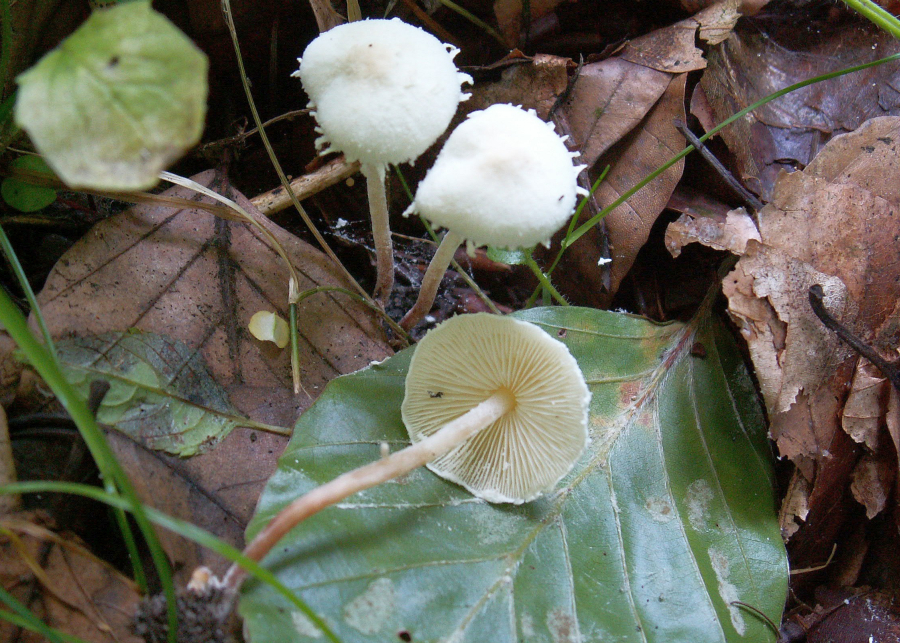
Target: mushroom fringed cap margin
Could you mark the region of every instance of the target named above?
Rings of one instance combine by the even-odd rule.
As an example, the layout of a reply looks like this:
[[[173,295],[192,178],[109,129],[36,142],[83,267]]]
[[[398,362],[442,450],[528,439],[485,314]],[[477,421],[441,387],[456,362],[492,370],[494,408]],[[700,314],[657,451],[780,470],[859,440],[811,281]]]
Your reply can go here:
[[[413,160],[423,153],[446,129],[456,111],[459,102],[469,97],[461,91],[461,83],[472,83],[471,77],[458,71],[453,61],[458,50],[441,42],[426,31],[395,18],[390,20],[366,20],[343,24],[323,33],[310,43],[304,52],[297,73],[307,93],[322,135],[315,144],[326,151],[342,151],[348,160],[374,165],[396,164]]]
[[[454,232],[474,246],[489,245],[512,248],[529,248],[541,243],[549,245],[551,236],[566,223],[574,211],[578,194],[587,194],[577,183],[577,176],[586,166],[573,164],[573,158],[579,154],[569,151],[551,123],[544,122],[533,111],[506,104],[495,104],[484,110],[473,112],[451,134],[425,178],[419,184],[414,201],[404,214],[419,213],[435,225]]]
[[[450,318],[431,331],[417,346],[406,380],[406,394],[400,410],[413,444],[419,442],[504,388],[515,397],[514,409],[460,445],[426,465],[437,475],[459,484],[477,496],[491,502],[523,503],[532,500],[553,487],[571,468],[588,442],[588,409],[591,396],[577,362],[564,345],[533,324],[509,318],[482,313]]]

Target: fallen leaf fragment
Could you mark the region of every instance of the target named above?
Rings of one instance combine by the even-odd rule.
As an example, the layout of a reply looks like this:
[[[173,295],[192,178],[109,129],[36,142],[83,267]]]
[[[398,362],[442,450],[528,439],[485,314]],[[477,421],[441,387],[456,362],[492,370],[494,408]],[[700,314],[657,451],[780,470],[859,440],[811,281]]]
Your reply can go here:
[[[559,284],[560,291],[576,304],[602,307],[607,305],[631,267],[638,252],[645,242],[656,219],[668,202],[682,174],[683,159],[606,216],[605,222],[612,251],[612,259],[609,289],[605,286],[602,272],[597,263],[603,259],[601,232],[596,226],[565,252],[559,268],[567,279]],[[673,120],[684,117],[683,104],[686,74],[673,78],[661,97],[638,127],[609,149],[595,164],[595,169],[611,164],[611,169],[595,194],[595,200],[600,208],[607,206],[680,151],[684,145],[684,138],[673,124]]]
[[[131,615],[140,597],[133,583],[92,554],[74,536],[55,533],[39,514],[23,513],[0,518],[0,584],[49,626],[86,641],[97,643],[137,643],[138,639],[130,631]],[[40,634],[20,630],[0,618],[0,640],[33,643],[45,640]]]
[[[685,214],[667,227],[665,238],[665,245],[673,257],[679,257],[684,246],[695,241],[714,249],[728,251],[738,255],[744,254],[747,244],[751,240],[760,241],[759,232],[753,220],[742,207],[728,212],[723,220],[717,217],[695,217]]]
[[[598,62],[584,65],[571,90],[571,94],[562,107],[571,136],[580,151],[580,162],[592,167],[599,157],[624,136],[636,128],[665,92],[672,79],[672,75],[618,58],[611,58]]]
[[[509,46],[514,47],[518,44],[522,30],[523,0],[495,0],[493,9],[500,30]],[[530,0],[528,6],[531,21],[535,21],[551,12],[564,1],[562,0]]]
[[[769,414],[771,434],[781,455],[789,457],[797,468],[791,488],[805,489],[805,507],[787,500],[781,517],[784,534],[793,538],[795,562],[801,566],[813,565],[828,556],[828,549],[852,513],[852,496],[864,504],[870,517],[882,511],[896,475],[896,453],[892,453],[889,468],[884,463],[885,424],[892,427],[882,374],[859,361],[812,313],[808,299],[808,286],[818,282],[827,295],[826,310],[884,355],[893,356],[900,327],[900,278],[896,258],[896,239],[900,238],[900,197],[893,171],[884,178],[884,169],[897,166],[900,117],[884,117],[869,121],[854,132],[834,138],[804,172],[781,173],[772,191],[772,201],[758,213],[760,241],[752,241],[724,285],[730,312],[746,338]]]
[[[712,45],[718,44],[728,37],[740,16],[738,10],[739,0],[724,0],[704,9],[691,17],[630,41],[622,55],[623,59],[664,72],[681,73],[704,69],[707,64],[702,51],[695,43],[698,37]]]
[[[838,315],[850,308],[846,288],[839,279],[818,271],[778,249],[750,240],[744,255],[723,283],[723,290],[729,301],[729,312],[748,344],[763,397],[771,414],[786,413],[802,391],[813,391],[850,353],[835,336],[824,328],[807,303],[806,294],[812,284],[822,284],[828,297],[827,307]],[[782,455],[816,455],[822,446],[808,448],[796,451],[779,443]]]
[[[531,58],[525,58],[503,69],[500,80],[489,83],[480,83],[471,89],[471,97],[461,105],[461,112],[468,113],[475,110],[484,109],[496,103],[506,103],[518,105],[525,109],[534,109],[540,118],[546,120],[559,95],[563,93],[568,85],[568,70],[572,60],[565,58],[544,54],[539,54]]]
[[[861,358],[855,370],[851,388],[842,412],[842,428],[855,442],[864,444],[870,450],[877,449],[880,429],[885,413],[884,398],[888,384],[886,379],[877,368],[865,359]]]
[[[833,71],[876,60],[896,52],[900,47],[890,35],[865,21],[832,22],[813,20],[800,31],[794,21],[774,11],[768,19],[743,20],[729,38],[711,49],[708,55],[709,65],[699,84],[705,100],[697,99],[691,106],[707,129],[760,99],[791,84]],[[739,178],[766,201],[770,199],[779,170],[806,167],[831,136],[855,130],[867,120],[879,116],[900,114],[900,97],[894,88],[900,84],[900,72],[895,64],[887,64],[815,84],[791,93],[755,110],[719,133],[736,160]],[[702,102],[709,104],[712,114],[703,114]]]
[[[853,472],[850,488],[854,498],[866,508],[866,518],[872,519],[884,510],[891,495],[896,474],[896,463],[891,462],[876,454],[866,453],[857,464]]]
[[[57,263],[38,299],[54,337],[96,337],[109,332],[127,333],[130,328],[172,339],[204,364],[214,382],[224,391],[230,404],[254,421],[290,428],[311,398],[293,395],[288,352],[255,340],[246,329],[252,314],[265,308],[287,317],[287,270],[264,236],[244,223],[220,220],[203,211],[140,206],[98,224]],[[240,544],[242,528],[287,439],[253,429],[236,428],[215,449],[185,460],[150,451],[128,439],[111,439],[118,456],[139,485],[142,498],[158,509],[220,533],[233,544]],[[306,389],[313,395],[338,374],[353,371],[392,353],[369,309],[344,295],[326,292],[305,299],[298,309],[301,373]],[[300,274],[300,291],[316,287],[349,287],[324,255],[257,214],[257,219],[280,241]],[[212,171],[193,177],[196,182],[231,196],[250,213],[254,208],[219,175]],[[176,549],[170,538],[168,550],[176,560],[192,562],[202,556],[192,544]],[[165,194],[196,199],[191,191],[178,187]]]

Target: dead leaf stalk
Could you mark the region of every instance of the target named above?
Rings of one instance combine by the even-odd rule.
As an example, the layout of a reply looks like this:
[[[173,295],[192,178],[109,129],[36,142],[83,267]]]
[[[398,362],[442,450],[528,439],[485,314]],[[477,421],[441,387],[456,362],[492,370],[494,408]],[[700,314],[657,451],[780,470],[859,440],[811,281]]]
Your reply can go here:
[[[889,379],[896,390],[900,391],[900,360],[891,362],[887,360],[871,347],[864,342],[828,312],[824,305],[824,292],[821,285],[815,284],[809,288],[809,300],[812,310],[824,325],[858,353],[867,359],[873,364]]]

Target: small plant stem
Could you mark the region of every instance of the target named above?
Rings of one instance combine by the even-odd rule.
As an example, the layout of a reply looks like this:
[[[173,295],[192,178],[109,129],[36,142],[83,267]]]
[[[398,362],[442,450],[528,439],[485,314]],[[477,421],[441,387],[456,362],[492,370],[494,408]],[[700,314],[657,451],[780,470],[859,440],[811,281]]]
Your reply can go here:
[[[534,259],[530,251],[525,251],[525,262],[535,275],[544,289],[562,306],[568,306],[569,304],[565,299],[552,284],[547,275],[543,272]]]
[[[501,389],[463,415],[447,424],[430,436],[391,455],[346,473],[316,488],[289,504],[276,515],[242,552],[249,559],[259,561],[292,529],[305,519],[353,494],[398,477],[423,465],[448,452],[491,424],[514,408],[516,399],[508,391]],[[224,582],[229,588],[237,590],[246,575],[245,571],[234,563],[225,576]]]
[[[859,14],[889,33],[895,38],[900,39],[900,21],[894,16],[876,3],[869,0],[843,0],[846,4]]]
[[[385,184],[385,164],[363,164],[361,170],[367,181],[367,190],[376,256],[376,266],[377,274],[373,297],[383,308],[386,304],[393,288],[394,274],[393,247],[391,236]]]
[[[499,315],[503,314],[492,301],[465,270],[453,259],[451,264],[468,286],[482,301],[493,313]],[[398,165],[393,167],[410,203],[413,201],[413,195]],[[439,245],[439,239],[433,228],[425,218],[419,215],[419,218],[428,235],[436,245]]]
[[[442,279],[453,258],[457,248],[463,243],[464,238],[458,234],[448,230],[445,234],[425,273],[416,302],[400,321],[400,326],[407,331],[414,327],[430,310],[433,304]]]

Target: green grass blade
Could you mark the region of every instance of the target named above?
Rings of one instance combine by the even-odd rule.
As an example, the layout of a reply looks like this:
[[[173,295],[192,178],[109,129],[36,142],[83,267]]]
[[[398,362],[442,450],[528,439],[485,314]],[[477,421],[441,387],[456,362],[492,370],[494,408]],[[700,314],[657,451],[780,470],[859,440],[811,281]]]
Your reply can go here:
[[[869,0],[844,0],[845,3],[855,11],[870,21],[896,38],[900,39],[900,22],[897,18],[877,4]]]
[[[871,62],[828,73],[793,84],[769,95],[741,110],[721,123],[699,138],[699,142],[704,142],[732,123],[764,105],[792,92],[823,81],[864,70],[890,62],[900,60],[900,53]],[[575,230],[565,239],[559,252],[560,256],[569,247],[616,208],[624,203],[644,187],[695,149],[689,145],[633,187],[624,193],[617,199]],[[554,266],[558,262],[558,258],[554,262]],[[551,267],[548,273],[553,272]]]
[[[13,612],[9,612],[0,610],[0,617],[22,628],[41,634],[52,643],[85,643],[82,639],[61,633],[45,624],[22,603],[0,586],[0,601],[4,602]]]
[[[188,522],[170,516],[146,506],[143,510],[150,521],[155,524],[205,547],[242,567],[258,580],[271,586],[295,606],[306,616],[334,643],[341,643],[325,622],[302,600],[281,583],[272,573],[255,561],[248,558],[240,551],[208,532]],[[47,481],[21,482],[0,486],[0,494],[51,493],[65,493],[91,498],[115,508],[131,511],[132,509],[127,500],[117,495],[108,493],[98,488],[82,484]]]
[[[146,542],[167,598],[169,622],[169,643],[176,643],[177,623],[177,614],[175,602],[175,591],[167,558],[129,478],[116,459],[87,405],[65,378],[53,356],[34,336],[29,329],[25,318],[5,291],[0,288],[0,322],[59,400],[77,425],[82,436],[103,477],[105,487],[109,493],[121,493],[125,498],[124,502],[133,514]],[[119,525],[128,527],[122,520]]]
[[[20,285],[24,292],[32,312],[35,316],[43,337],[45,345],[52,356],[56,355],[55,347],[51,336],[37,302],[36,297],[24,271],[10,242],[1,225],[0,227],[0,248],[8,261]]]

